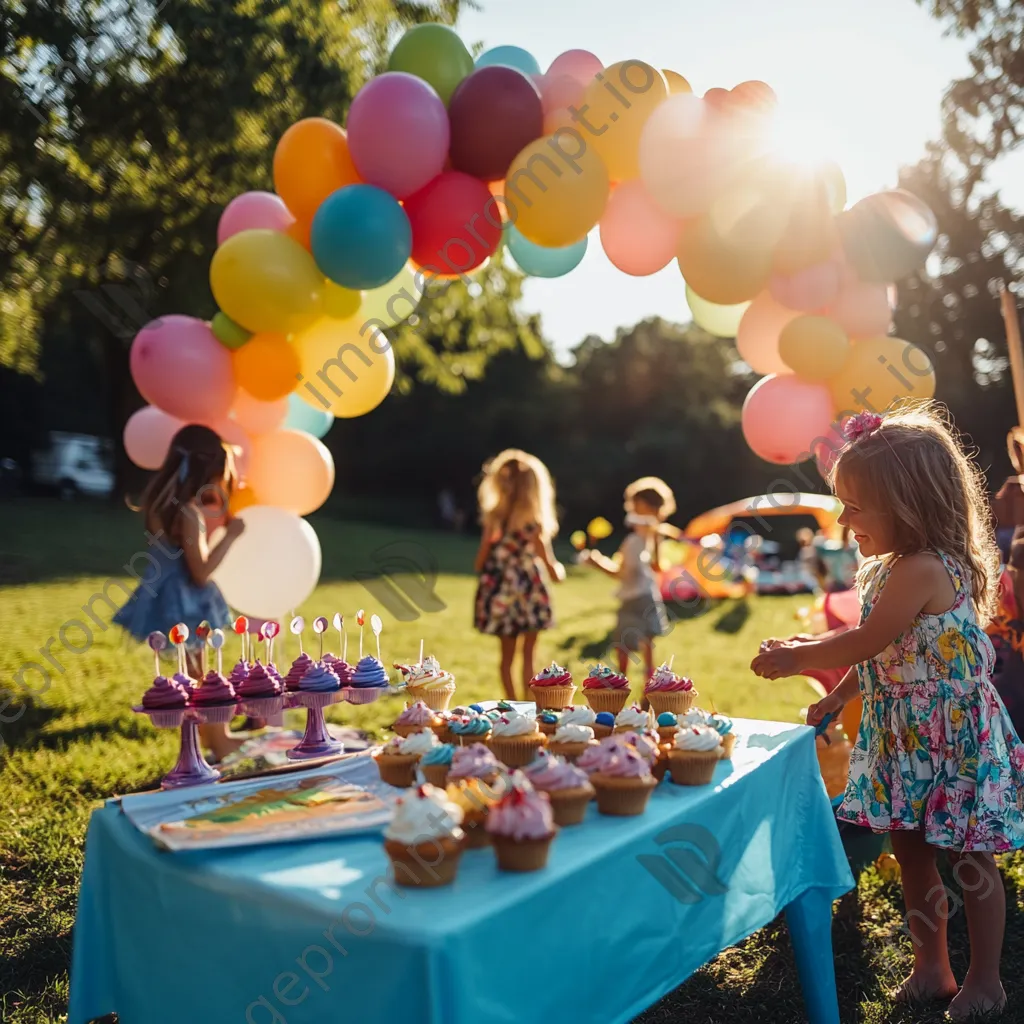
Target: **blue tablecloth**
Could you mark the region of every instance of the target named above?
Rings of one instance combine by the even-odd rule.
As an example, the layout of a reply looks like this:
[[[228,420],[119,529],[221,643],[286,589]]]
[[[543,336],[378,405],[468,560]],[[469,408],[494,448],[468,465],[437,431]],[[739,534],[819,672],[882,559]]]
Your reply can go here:
[[[356,838],[203,853],[160,853],[111,802],[91,817],[75,934],[69,1024],[80,1024],[116,1010],[122,1024],[514,1024],[565,1019],[602,1024],[630,1021],[722,950],[764,926],[788,905],[796,952],[808,967],[802,972],[811,1020],[835,1019],[828,916],[832,900],[854,885],[816,762],[812,730],[802,726],[740,720],[735,758],[718,766],[713,785],[693,789],[662,783],[642,818],[602,818],[592,804],[584,824],[563,829],[554,842],[547,870],[521,875],[498,873],[491,850],[466,852],[454,886],[433,890],[393,889],[379,838]]]

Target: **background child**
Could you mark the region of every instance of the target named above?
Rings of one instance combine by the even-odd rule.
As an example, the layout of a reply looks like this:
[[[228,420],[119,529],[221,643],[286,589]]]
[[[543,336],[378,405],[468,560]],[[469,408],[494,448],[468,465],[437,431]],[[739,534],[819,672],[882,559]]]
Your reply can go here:
[[[521,637],[524,700],[534,673],[534,653],[538,632],[552,625],[551,599],[540,568],[543,564],[551,580],[562,581],[566,570],[555,557],[550,543],[558,530],[553,483],[546,467],[537,457],[511,448],[501,453],[484,466],[484,475],[477,492],[483,533],[474,568],[480,577],[475,600],[475,627],[482,633],[499,636],[501,648],[500,675],[506,698],[516,700],[511,666]]]
[[[820,642],[766,641],[751,668],[768,679],[853,664],[839,688],[809,709],[809,725],[842,708],[860,689],[865,705],[839,818],[889,834],[901,867],[908,921],[914,942],[914,970],[894,994],[902,1002],[953,997],[948,1016],[959,1021],[1006,1005],[999,969],[1005,922],[1005,893],[992,853],[1024,847],[1024,748],[990,679],[995,654],[982,626],[993,610],[999,561],[979,470],[964,454],[946,423],[931,409],[926,407],[881,417],[869,413],[853,418],[846,434],[851,440],[833,469],[832,486],[845,507],[839,522],[851,527],[868,562],[861,573],[862,617],[859,627]],[[946,944],[947,896],[935,863],[937,849],[949,851],[963,892],[971,949],[970,967],[958,995]]]
[[[630,531],[613,560],[594,550],[582,552],[583,559],[621,582],[617,596],[620,602],[615,637],[619,671],[625,675],[631,652],[642,651],[646,681],[654,672],[653,638],[668,633],[669,625],[656,575],[660,570],[660,539],[663,534],[675,535],[679,532],[663,523],[676,509],[674,494],[665,482],[655,477],[645,477],[632,482],[624,491],[624,504]]]
[[[154,631],[166,632],[175,624],[182,621],[190,630],[188,669],[191,678],[201,678],[198,648],[193,640],[195,629],[204,620],[213,628],[227,628],[232,618],[219,589],[210,578],[244,528],[244,521],[227,516],[224,536],[212,550],[208,547],[206,519],[225,516],[228,502],[236,483],[233,453],[210,428],[192,424],[179,430],[172,441],[163,465],[144,491],[137,510],[143,513],[150,553],[158,568],[151,578],[143,581],[113,619],[140,642]],[[202,740],[218,760],[243,742],[228,736],[226,725],[203,725],[200,730]]]

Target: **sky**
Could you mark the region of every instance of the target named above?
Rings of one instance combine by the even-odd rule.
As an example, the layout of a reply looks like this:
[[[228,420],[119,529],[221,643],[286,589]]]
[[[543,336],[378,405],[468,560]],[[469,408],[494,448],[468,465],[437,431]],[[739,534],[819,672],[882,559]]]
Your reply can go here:
[[[926,142],[940,135],[942,95],[950,82],[968,72],[967,43],[943,34],[943,26],[912,0],[589,0],[575,8],[561,0],[479,0],[482,11],[465,13],[457,28],[467,44],[518,45],[535,55],[543,71],[559,53],[576,48],[591,50],[606,65],[634,58],[684,75],[699,95],[714,86],[730,88],[744,80],[761,79],[773,87],[791,132],[806,138],[811,147],[838,161],[846,176],[849,202],[896,184],[898,168],[919,160]],[[553,280],[529,279],[525,286],[524,309],[542,314],[543,329],[561,359],[589,333],[610,339],[618,328],[654,315],[680,323],[690,319],[682,280],[674,261],[657,275],[635,279],[615,269],[604,255],[594,231],[583,263],[567,276]],[[1024,187],[1016,189],[1005,172],[996,177],[1006,199],[1024,204]]]

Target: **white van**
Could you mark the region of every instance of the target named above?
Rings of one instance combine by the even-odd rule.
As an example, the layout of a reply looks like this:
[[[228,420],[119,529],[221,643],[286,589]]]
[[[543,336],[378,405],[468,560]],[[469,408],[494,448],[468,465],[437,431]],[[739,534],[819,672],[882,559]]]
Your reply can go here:
[[[37,485],[57,489],[62,499],[69,500],[82,496],[103,498],[109,496],[113,489],[115,480],[113,469],[113,446],[109,440],[90,435],[60,432],[50,432],[48,449],[33,454],[33,478]]]

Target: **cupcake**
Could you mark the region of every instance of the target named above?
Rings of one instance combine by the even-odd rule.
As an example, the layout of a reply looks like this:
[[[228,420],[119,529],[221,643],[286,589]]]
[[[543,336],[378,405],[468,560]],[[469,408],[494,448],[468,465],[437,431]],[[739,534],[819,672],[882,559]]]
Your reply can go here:
[[[636,704],[624,709],[614,718],[614,733],[641,732],[650,728],[654,720],[652,714],[648,711],[644,711]]]
[[[198,688],[198,682],[187,675],[179,672],[174,674],[172,681],[181,687],[186,693],[190,700]]]
[[[298,703],[308,708],[323,708],[338,701],[341,688],[339,677],[326,664],[319,662],[313,662],[300,681],[296,699]]]
[[[235,689],[237,694],[242,684],[246,681],[249,672],[252,666],[241,657],[235,664],[227,677],[229,682]]]
[[[484,741],[492,729],[492,722],[486,716],[474,713],[470,713],[463,716],[451,716],[448,720],[447,726],[453,742],[458,746],[467,746]]]
[[[661,745],[658,733],[653,731],[647,731],[641,734],[634,733],[627,735],[627,741],[648,763],[656,781],[661,782],[668,770],[667,752]]]
[[[377,658],[367,655],[359,660],[353,671],[349,680],[345,687],[344,699],[349,703],[359,705],[373,702],[383,693],[389,689],[389,677],[385,667]]]
[[[587,748],[579,757],[576,762],[576,766],[590,774],[601,771],[607,763],[627,746],[625,735],[612,735],[601,740],[595,745]]]
[[[456,687],[454,676],[441,668],[437,659],[433,656],[427,656],[420,665],[413,666],[405,678],[406,687],[410,695],[415,699],[425,701],[429,707],[437,711],[443,711],[447,709]]]
[[[490,808],[498,801],[505,791],[504,783],[500,780],[492,787],[478,778],[468,778],[449,781],[447,789],[448,798],[463,811],[463,829],[465,833],[464,843],[467,848],[482,848],[490,845],[490,836],[485,827]]]
[[[427,728],[433,729],[436,733],[436,726],[440,721],[439,716],[420,701],[407,705],[392,725],[392,729],[399,737],[406,737]]]
[[[523,773],[535,789],[548,795],[555,824],[561,826],[578,824],[583,821],[588,804],[595,794],[587,773],[576,765],[541,751],[536,759],[524,769]]]
[[[454,752],[448,778],[449,782],[472,778],[477,778],[491,785],[496,781],[503,767],[497,760],[492,752],[484,744],[478,743],[467,747],[457,747]]]
[[[436,746],[430,748],[421,758],[419,762],[419,768],[426,782],[432,785],[444,788],[447,784],[447,778],[452,762],[455,749],[453,745],[439,742]]]
[[[595,712],[605,711],[616,714],[623,709],[630,697],[630,684],[627,676],[615,672],[604,664],[598,664],[591,668],[589,674],[583,683],[583,695]]]
[[[592,745],[596,744],[594,737],[594,730],[587,726],[572,724],[561,723],[555,733],[547,743],[551,754],[563,757],[572,763]]]
[[[298,691],[301,679],[313,664],[313,660],[304,651],[292,664],[287,673],[284,680],[285,687],[288,692],[294,692]],[[323,663],[333,670],[333,663],[325,656]]]
[[[673,673],[667,664],[663,664],[651,677],[645,686],[644,695],[656,713],[670,711],[679,714],[687,710],[692,704],[697,695],[691,680]]]
[[[547,794],[536,791],[520,771],[512,775],[510,790],[489,810],[486,826],[496,853],[499,870],[523,872],[537,870],[546,866],[550,845],[556,833],[551,804]]]
[[[649,761],[630,744],[620,743],[617,749],[609,751],[598,771],[590,772],[590,781],[596,792],[599,813],[615,816],[636,816],[642,814],[646,808],[650,795],[657,783],[651,771]]]
[[[539,712],[536,717],[536,723],[541,732],[548,736],[553,735],[557,728],[560,717],[560,713],[550,709],[546,709]]]
[[[434,887],[450,884],[454,879],[463,847],[462,810],[448,799],[445,791],[429,785],[422,785],[396,801],[394,816],[384,832],[384,848],[391,862],[396,884],[408,887]]]
[[[678,732],[679,724],[677,716],[671,712],[663,712],[657,716],[656,726],[659,736],[660,742],[664,744],[671,744],[676,733]]]
[[[726,716],[718,714],[712,714],[709,724],[720,735],[722,742],[721,759],[731,759],[735,745],[736,737],[733,731],[733,721]]]
[[[678,723],[681,728],[697,726],[707,726],[711,724],[712,714],[699,707],[692,707],[678,716]]]
[[[177,682],[162,676],[157,676],[150,687],[143,695],[141,705],[135,710],[148,714],[155,727],[162,728],[175,728],[181,725],[190,694]]]
[[[595,724],[597,716],[593,709],[585,705],[574,705],[564,710],[559,717],[559,725],[578,725],[593,728]]]
[[[255,717],[265,719],[269,724],[280,725],[284,701],[282,682],[270,674],[269,669],[265,667],[257,660],[247,674],[246,678],[237,688],[238,698],[244,702],[246,713]]]
[[[235,716],[237,708],[237,697],[233,687],[221,673],[211,669],[203,679],[201,684],[193,693],[191,697],[192,704],[199,710],[203,721],[209,723],[226,724]]]
[[[397,737],[384,746],[375,756],[381,781],[398,788],[406,788],[415,785],[415,772],[420,759],[440,744],[437,738],[429,728],[406,737]]]
[[[493,723],[488,746],[497,759],[511,769],[519,768],[529,763],[546,741],[546,737],[539,730],[533,718],[519,714],[513,710],[509,710]]]
[[[715,767],[721,756],[722,740],[717,731],[709,726],[695,726],[679,730],[674,738],[673,746],[668,752],[669,766],[673,782],[682,785],[706,785],[712,781]]]
[[[351,685],[355,668],[346,661],[332,655],[325,655],[323,660],[338,677],[342,687],[346,687]]]
[[[593,727],[596,739],[601,740],[613,734],[615,723],[615,715],[610,712],[598,712],[595,717],[595,722]]]
[[[546,709],[561,710],[570,704],[576,688],[572,681],[570,673],[553,661],[548,667],[533,677],[530,684],[530,691],[539,710]]]

